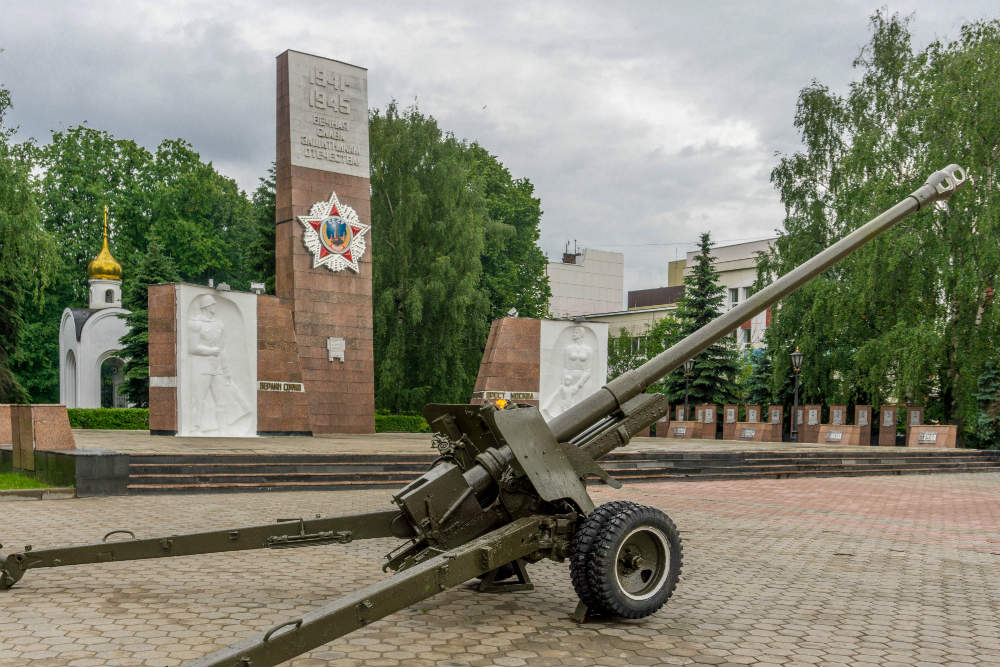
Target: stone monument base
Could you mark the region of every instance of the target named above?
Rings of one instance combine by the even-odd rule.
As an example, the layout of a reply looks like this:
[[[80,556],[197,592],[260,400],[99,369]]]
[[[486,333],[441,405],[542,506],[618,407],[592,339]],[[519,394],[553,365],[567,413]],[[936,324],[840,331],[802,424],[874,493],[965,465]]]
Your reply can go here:
[[[907,447],[952,448],[957,447],[957,425],[914,425],[909,430],[907,441]]]
[[[76,445],[68,419],[67,407],[62,404],[31,404],[31,410],[34,445],[35,450],[57,451],[74,450]],[[11,409],[11,404],[0,404],[0,444],[13,444]]]
[[[867,446],[869,429],[866,427],[854,425],[836,425],[826,424],[820,426],[819,433],[819,444],[843,445],[848,446]]]
[[[701,423],[696,421],[670,421],[669,437],[683,439],[693,439],[701,437]]]
[[[735,436],[733,439],[741,441],[768,442],[781,442],[780,425],[755,422],[737,422],[735,425]]]

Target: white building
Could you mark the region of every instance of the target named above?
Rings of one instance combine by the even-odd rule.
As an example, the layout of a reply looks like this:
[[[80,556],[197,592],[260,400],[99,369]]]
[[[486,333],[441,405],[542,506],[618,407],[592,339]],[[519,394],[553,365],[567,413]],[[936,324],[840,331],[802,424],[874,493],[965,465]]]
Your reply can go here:
[[[624,278],[624,255],[620,253],[585,248],[582,253],[564,253],[562,262],[548,262],[546,270],[552,294],[549,311],[551,316],[557,318],[623,310]]]
[[[71,408],[127,407],[128,403],[119,391],[124,378],[124,361],[120,355],[120,338],[129,330],[122,316],[129,312],[121,307],[122,267],[109,252],[105,209],[105,230],[102,250],[88,266],[89,289],[89,308],[65,308],[61,320],[59,338],[60,388],[60,402]]]

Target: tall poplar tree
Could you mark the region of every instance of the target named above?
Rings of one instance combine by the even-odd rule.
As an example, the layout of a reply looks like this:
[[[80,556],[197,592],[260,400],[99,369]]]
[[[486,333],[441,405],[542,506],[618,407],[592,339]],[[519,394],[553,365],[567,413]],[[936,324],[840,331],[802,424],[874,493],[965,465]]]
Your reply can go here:
[[[956,161],[968,169],[974,182],[946,203],[920,212],[785,299],[773,313],[768,339],[774,362],[773,387],[782,384],[789,375],[788,353],[798,345],[806,358],[802,371],[802,396],[805,401],[864,403],[907,402],[926,403],[928,416],[961,425],[964,433],[978,420],[977,383],[983,364],[999,346],[1000,319],[993,296],[1000,269],[1000,187],[996,176],[1000,150],[1000,22],[968,23],[954,42],[934,42],[921,52],[913,51],[907,19],[881,11],[871,17],[872,37],[853,64],[860,74],[843,97],[815,81],[800,93],[794,121],[802,139],[802,150],[782,157],[771,176],[785,206],[784,226],[771,252],[758,264],[760,284],[770,282],[906,196],[932,172]]]
[[[484,240],[489,223],[481,183],[474,177],[476,165],[465,144],[440,130],[434,118],[422,114],[415,106],[401,111],[394,102],[384,110],[370,113],[372,247],[374,267],[374,345],[376,406],[392,410],[417,410],[429,401],[467,402],[478,368],[489,324],[489,299],[480,288]]]

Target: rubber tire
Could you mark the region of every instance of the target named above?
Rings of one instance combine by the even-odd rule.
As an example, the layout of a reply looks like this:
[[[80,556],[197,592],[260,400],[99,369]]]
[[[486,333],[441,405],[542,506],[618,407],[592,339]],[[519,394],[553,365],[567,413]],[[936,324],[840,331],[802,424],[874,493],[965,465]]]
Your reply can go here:
[[[572,578],[582,601],[606,614],[633,619],[642,618],[658,611],[668,600],[676,587],[682,567],[682,548],[680,536],[674,524],[666,514],[655,508],[634,504],[616,512],[604,521],[597,537],[591,542],[585,561]],[[643,600],[634,600],[625,595],[617,582],[615,558],[622,542],[631,531],[642,526],[656,527],[665,535],[669,549],[670,562],[666,577],[660,589],[650,598]],[[589,600],[597,602],[593,606]]]
[[[605,531],[605,524],[625,509],[638,506],[635,502],[620,500],[603,504],[595,509],[592,513],[580,521],[571,543],[570,558],[570,571],[572,584],[579,598],[589,609],[592,614],[599,615],[607,613],[587,581],[587,564],[591,558],[591,552],[596,541]]]

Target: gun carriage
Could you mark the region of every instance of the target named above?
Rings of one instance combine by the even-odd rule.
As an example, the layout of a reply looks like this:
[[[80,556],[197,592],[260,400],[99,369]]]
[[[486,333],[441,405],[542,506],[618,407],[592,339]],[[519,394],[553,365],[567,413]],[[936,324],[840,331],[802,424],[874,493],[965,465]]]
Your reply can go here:
[[[643,391],[707,347],[915,211],[950,197],[967,179],[963,168],[951,164],[900,202],[642,366],[620,376],[547,423],[533,406],[427,405],[424,411],[441,457],[424,474],[392,495],[393,508],[364,514],[303,519],[217,531],[139,539],[128,531],[111,531],[97,544],[15,552],[0,560],[0,588],[11,588],[28,569],[264,548],[290,548],[382,537],[397,537],[402,543],[387,555],[384,569],[395,572],[386,579],[194,662],[198,665],[273,665],[296,656],[415,603],[477,577],[481,591],[531,588],[525,565],[545,558],[569,562],[572,583],[581,601],[575,616],[594,614],[641,618],[657,611],[673,593],[681,571],[682,547],[676,526],[661,510],[619,500],[595,507],[585,485],[590,476],[619,488],[597,461],[666,414],[666,397]],[[107,541],[116,532],[128,533],[130,540]]]

